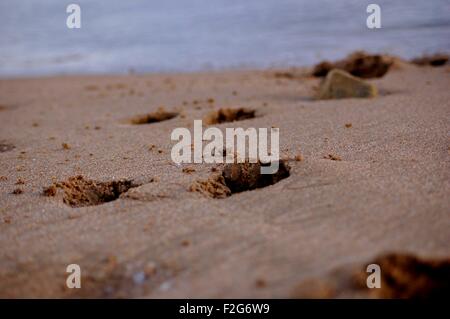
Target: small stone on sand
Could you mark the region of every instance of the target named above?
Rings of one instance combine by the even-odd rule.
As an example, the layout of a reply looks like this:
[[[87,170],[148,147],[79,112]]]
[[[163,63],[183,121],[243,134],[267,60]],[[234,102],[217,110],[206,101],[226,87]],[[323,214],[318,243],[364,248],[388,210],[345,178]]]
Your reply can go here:
[[[377,96],[377,88],[373,84],[367,83],[361,79],[351,75],[347,72],[340,70],[336,69],[329,72],[321,86],[319,90],[318,99],[335,99],[356,97],[361,98],[373,97]]]

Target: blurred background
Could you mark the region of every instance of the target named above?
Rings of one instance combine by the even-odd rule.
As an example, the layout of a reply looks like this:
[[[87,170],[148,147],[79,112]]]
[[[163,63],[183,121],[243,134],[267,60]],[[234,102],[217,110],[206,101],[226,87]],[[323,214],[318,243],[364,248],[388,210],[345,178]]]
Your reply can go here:
[[[351,51],[362,49],[372,52],[383,52],[410,58],[426,53],[450,52],[450,0],[207,0],[97,0],[64,1],[60,0],[0,0],[0,77],[59,74],[92,73],[121,73],[133,70],[137,72],[178,72],[241,68],[260,68],[310,65],[324,59],[340,59]],[[382,8],[382,29],[369,30],[366,26],[366,8],[369,3],[378,3]],[[71,2],[81,5],[82,29],[67,29],[66,24],[66,8]]]

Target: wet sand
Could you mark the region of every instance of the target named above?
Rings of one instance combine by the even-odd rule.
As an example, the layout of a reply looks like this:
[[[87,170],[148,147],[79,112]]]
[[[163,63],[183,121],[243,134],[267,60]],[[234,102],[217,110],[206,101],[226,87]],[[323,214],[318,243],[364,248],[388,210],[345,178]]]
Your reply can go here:
[[[450,68],[446,66],[435,68],[399,63],[382,78],[366,80],[379,88],[380,96],[370,99],[312,100],[320,80],[307,75],[310,70],[237,71],[193,74],[102,76],[64,76],[44,78],[0,80],[0,297],[207,297],[295,297],[299,285],[314,278],[329,278],[335,269],[346,269],[347,265],[362,265],[386,252],[405,252],[428,258],[450,257],[450,90]],[[289,160],[290,176],[273,185],[220,198],[213,198],[189,190],[193,182],[210,178],[212,167],[221,170],[220,165],[193,164],[178,166],[171,161],[171,132],[176,127],[192,127],[194,119],[202,119],[213,110],[230,107],[255,109],[255,117],[232,123],[214,124],[218,127],[280,127],[280,153]],[[132,188],[110,194],[106,203],[89,198],[79,207],[50,190],[46,197],[42,191],[51,185],[79,175],[109,188],[124,180],[133,184]],[[82,270],[82,289],[65,288],[67,264],[78,263]],[[161,108],[179,115],[157,122],[137,125],[135,119]],[[80,182],[79,187],[92,187],[89,183]]]

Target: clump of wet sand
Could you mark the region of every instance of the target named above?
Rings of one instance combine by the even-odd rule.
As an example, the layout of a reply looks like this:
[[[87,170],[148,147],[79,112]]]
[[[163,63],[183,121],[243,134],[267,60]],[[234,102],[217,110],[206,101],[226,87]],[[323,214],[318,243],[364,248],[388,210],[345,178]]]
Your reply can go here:
[[[59,190],[62,191],[62,198],[64,203],[72,207],[78,207],[98,205],[104,203],[112,201],[118,198],[121,194],[126,192],[130,189],[138,186],[130,180],[124,180],[105,182],[96,181],[87,179],[80,175],[66,179],[66,181],[58,182],[51,185],[43,190],[43,195],[45,196],[52,197],[57,196]]]
[[[261,167],[270,165],[270,163],[262,164],[261,162],[251,163],[247,161],[243,163],[230,163],[225,165],[220,175],[215,174],[206,180],[195,181],[190,187],[190,191],[194,192],[198,192],[213,198],[224,198],[232,195],[233,194],[265,187],[275,184],[289,176],[290,168],[286,161],[280,159],[277,173],[271,174],[261,174]]]
[[[314,76],[322,77],[327,75],[332,69],[338,69],[343,70],[355,76],[362,78],[378,78],[383,76],[386,74],[393,63],[393,58],[387,56],[376,54],[369,54],[363,51],[358,51],[351,54],[344,59],[335,62],[323,61],[315,66],[312,72]]]

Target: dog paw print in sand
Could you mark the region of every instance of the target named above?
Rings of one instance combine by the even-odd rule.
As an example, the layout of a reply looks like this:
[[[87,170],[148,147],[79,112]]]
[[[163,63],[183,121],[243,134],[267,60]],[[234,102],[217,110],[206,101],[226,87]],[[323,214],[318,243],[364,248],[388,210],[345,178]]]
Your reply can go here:
[[[129,180],[123,180],[104,182],[97,181],[86,179],[80,175],[79,176],[69,177],[66,181],[55,183],[44,189],[43,194],[44,196],[53,197],[61,197],[64,203],[72,207],[80,207],[98,205],[115,200],[132,188],[141,186]]]
[[[203,119],[205,124],[209,125],[225,123],[229,122],[242,121],[242,120],[251,119],[256,117],[256,111],[251,109],[245,108],[221,108],[221,109],[214,111],[210,113]]]
[[[151,113],[139,115],[135,116],[128,120],[128,123],[136,125],[149,124],[165,121],[172,119],[178,116],[179,114],[180,113],[169,111],[164,110],[166,109],[160,108],[156,111]]]
[[[284,179],[290,176],[290,168],[286,162],[282,160],[279,163],[279,168],[277,172],[273,174],[261,174],[261,166],[269,166],[269,164],[253,163],[240,163],[226,164],[221,173],[212,175],[209,179],[196,181],[190,186],[189,190],[192,192],[197,192],[209,197],[216,198],[224,198],[232,195],[233,194],[265,187],[275,184]]]

